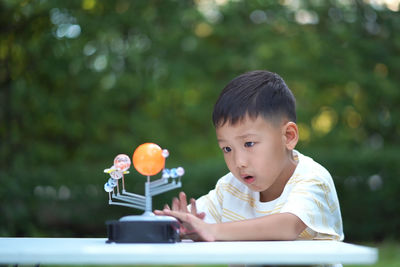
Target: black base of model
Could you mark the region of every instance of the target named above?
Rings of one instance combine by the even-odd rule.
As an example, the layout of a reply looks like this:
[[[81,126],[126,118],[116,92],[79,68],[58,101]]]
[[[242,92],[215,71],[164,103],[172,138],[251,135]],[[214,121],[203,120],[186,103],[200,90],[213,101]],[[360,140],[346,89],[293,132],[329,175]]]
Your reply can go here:
[[[115,220],[106,222],[108,235],[107,243],[113,243],[111,242],[120,243],[171,243],[180,242],[179,231],[179,223],[176,221],[167,220],[165,221],[160,220],[150,221],[144,221],[140,220],[136,221],[123,221]]]

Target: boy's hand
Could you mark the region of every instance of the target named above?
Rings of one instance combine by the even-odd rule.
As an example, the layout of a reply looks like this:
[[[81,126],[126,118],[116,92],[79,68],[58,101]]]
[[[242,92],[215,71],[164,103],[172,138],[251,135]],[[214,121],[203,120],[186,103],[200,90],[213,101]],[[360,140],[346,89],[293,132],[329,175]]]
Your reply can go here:
[[[191,239],[195,241],[213,241],[216,239],[209,233],[211,228],[210,224],[203,222],[205,215],[204,211],[198,214],[195,199],[191,198],[190,200],[191,208],[189,212],[188,205],[186,195],[183,191],[179,194],[179,198],[174,198],[172,202],[172,209],[166,204],[162,211],[158,210],[154,210],[155,215],[165,215],[174,217],[180,221],[180,236],[183,238],[187,238]]]
[[[206,223],[201,219],[197,216],[188,212],[177,211],[168,209],[165,209],[161,212],[165,215],[174,217],[179,220],[180,224],[180,234],[182,238],[186,238],[191,239],[195,241],[215,241],[215,225]]]
[[[172,202],[172,211],[175,211],[185,213],[189,213],[202,220],[203,220],[205,216],[205,212],[198,213],[197,210],[196,203],[195,199],[191,198],[190,201],[191,206],[191,210],[189,211],[187,206],[188,206],[186,195],[184,192],[180,192],[179,197],[179,199],[175,197]],[[165,214],[165,210],[171,210],[169,206],[166,204],[163,211],[157,210],[153,211],[156,215],[167,215],[171,216],[172,215],[166,214]]]

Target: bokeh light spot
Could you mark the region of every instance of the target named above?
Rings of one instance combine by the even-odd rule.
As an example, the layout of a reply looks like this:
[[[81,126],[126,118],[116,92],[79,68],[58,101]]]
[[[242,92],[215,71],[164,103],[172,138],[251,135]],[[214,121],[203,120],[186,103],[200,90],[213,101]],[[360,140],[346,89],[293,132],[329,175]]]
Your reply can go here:
[[[345,110],[345,119],[348,126],[353,129],[357,128],[360,126],[362,119],[360,114],[352,107],[347,107]]]
[[[198,25],[197,23],[195,30],[195,34],[199,37],[203,37],[201,38],[207,37],[212,34],[213,30],[211,26],[209,24],[205,23],[200,23]]]
[[[337,121],[337,115],[336,111],[329,107],[323,107],[318,115],[315,116],[312,120],[312,127],[313,129],[317,134],[324,135],[328,133],[332,130],[335,125]]]
[[[377,174],[376,174],[369,177],[367,182],[371,190],[371,191],[375,191],[381,188],[383,184],[383,181],[381,176]]]
[[[82,8],[85,10],[91,10],[95,7],[96,3],[96,0],[84,0],[82,3]]]
[[[94,60],[93,65],[94,69],[99,72],[104,70],[107,66],[108,62],[107,56],[105,55],[100,55]]]
[[[259,24],[263,23],[267,21],[267,16],[265,12],[261,10],[255,10],[250,14],[250,18],[254,24]]]
[[[316,12],[303,9],[301,9],[295,12],[295,19],[297,23],[302,24],[316,24],[320,21]]]

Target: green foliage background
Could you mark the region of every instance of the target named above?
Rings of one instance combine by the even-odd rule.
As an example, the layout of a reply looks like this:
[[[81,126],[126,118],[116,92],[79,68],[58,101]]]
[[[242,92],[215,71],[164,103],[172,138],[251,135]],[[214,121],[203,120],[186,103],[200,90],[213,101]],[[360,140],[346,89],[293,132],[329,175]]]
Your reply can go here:
[[[399,154],[400,84],[400,17],[398,11],[360,1],[145,1],[45,1],[3,1],[0,7],[0,236],[106,236],[104,221],[137,212],[128,209],[107,205],[108,197],[102,188],[108,177],[101,171],[112,165],[113,158],[119,153],[131,154],[140,143],[151,141],[170,151],[167,167],[182,165],[186,170],[183,189],[190,196],[197,197],[207,193],[227,170],[216,142],[211,117],[213,104],[224,85],[237,75],[250,70],[265,69],[279,73],[293,91],[297,99],[301,140],[298,149],[323,164],[334,177],[340,201],[347,241],[400,239],[400,178]],[[144,178],[133,170],[127,178],[127,188],[142,194]],[[155,198],[154,208],[160,208],[176,194],[176,190]]]

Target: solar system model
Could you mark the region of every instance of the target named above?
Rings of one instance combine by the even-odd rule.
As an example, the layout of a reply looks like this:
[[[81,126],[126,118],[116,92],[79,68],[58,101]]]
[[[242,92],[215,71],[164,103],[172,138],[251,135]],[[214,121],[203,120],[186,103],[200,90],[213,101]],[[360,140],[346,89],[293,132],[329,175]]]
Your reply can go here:
[[[125,175],[129,173],[129,169],[131,165],[130,157],[124,154],[120,154],[115,157],[113,166],[103,171],[111,176],[104,186],[104,190],[109,194],[109,205],[118,205],[142,210],[145,212],[141,215],[131,215],[120,218],[119,220],[107,221],[108,243],[172,243],[180,241],[179,234],[179,223],[176,219],[169,216],[156,216],[152,211],[152,197],[159,194],[181,187],[181,178],[184,174],[184,169],[181,167],[169,169],[165,168],[165,161],[169,154],[168,150],[164,149],[153,143],[144,143],[136,148],[132,157],[132,161],[135,168],[139,173],[147,177],[145,184],[145,196],[128,192],[125,188]],[[156,180],[151,181],[150,177],[162,172],[162,177]],[[120,187],[121,182],[122,190]]]

